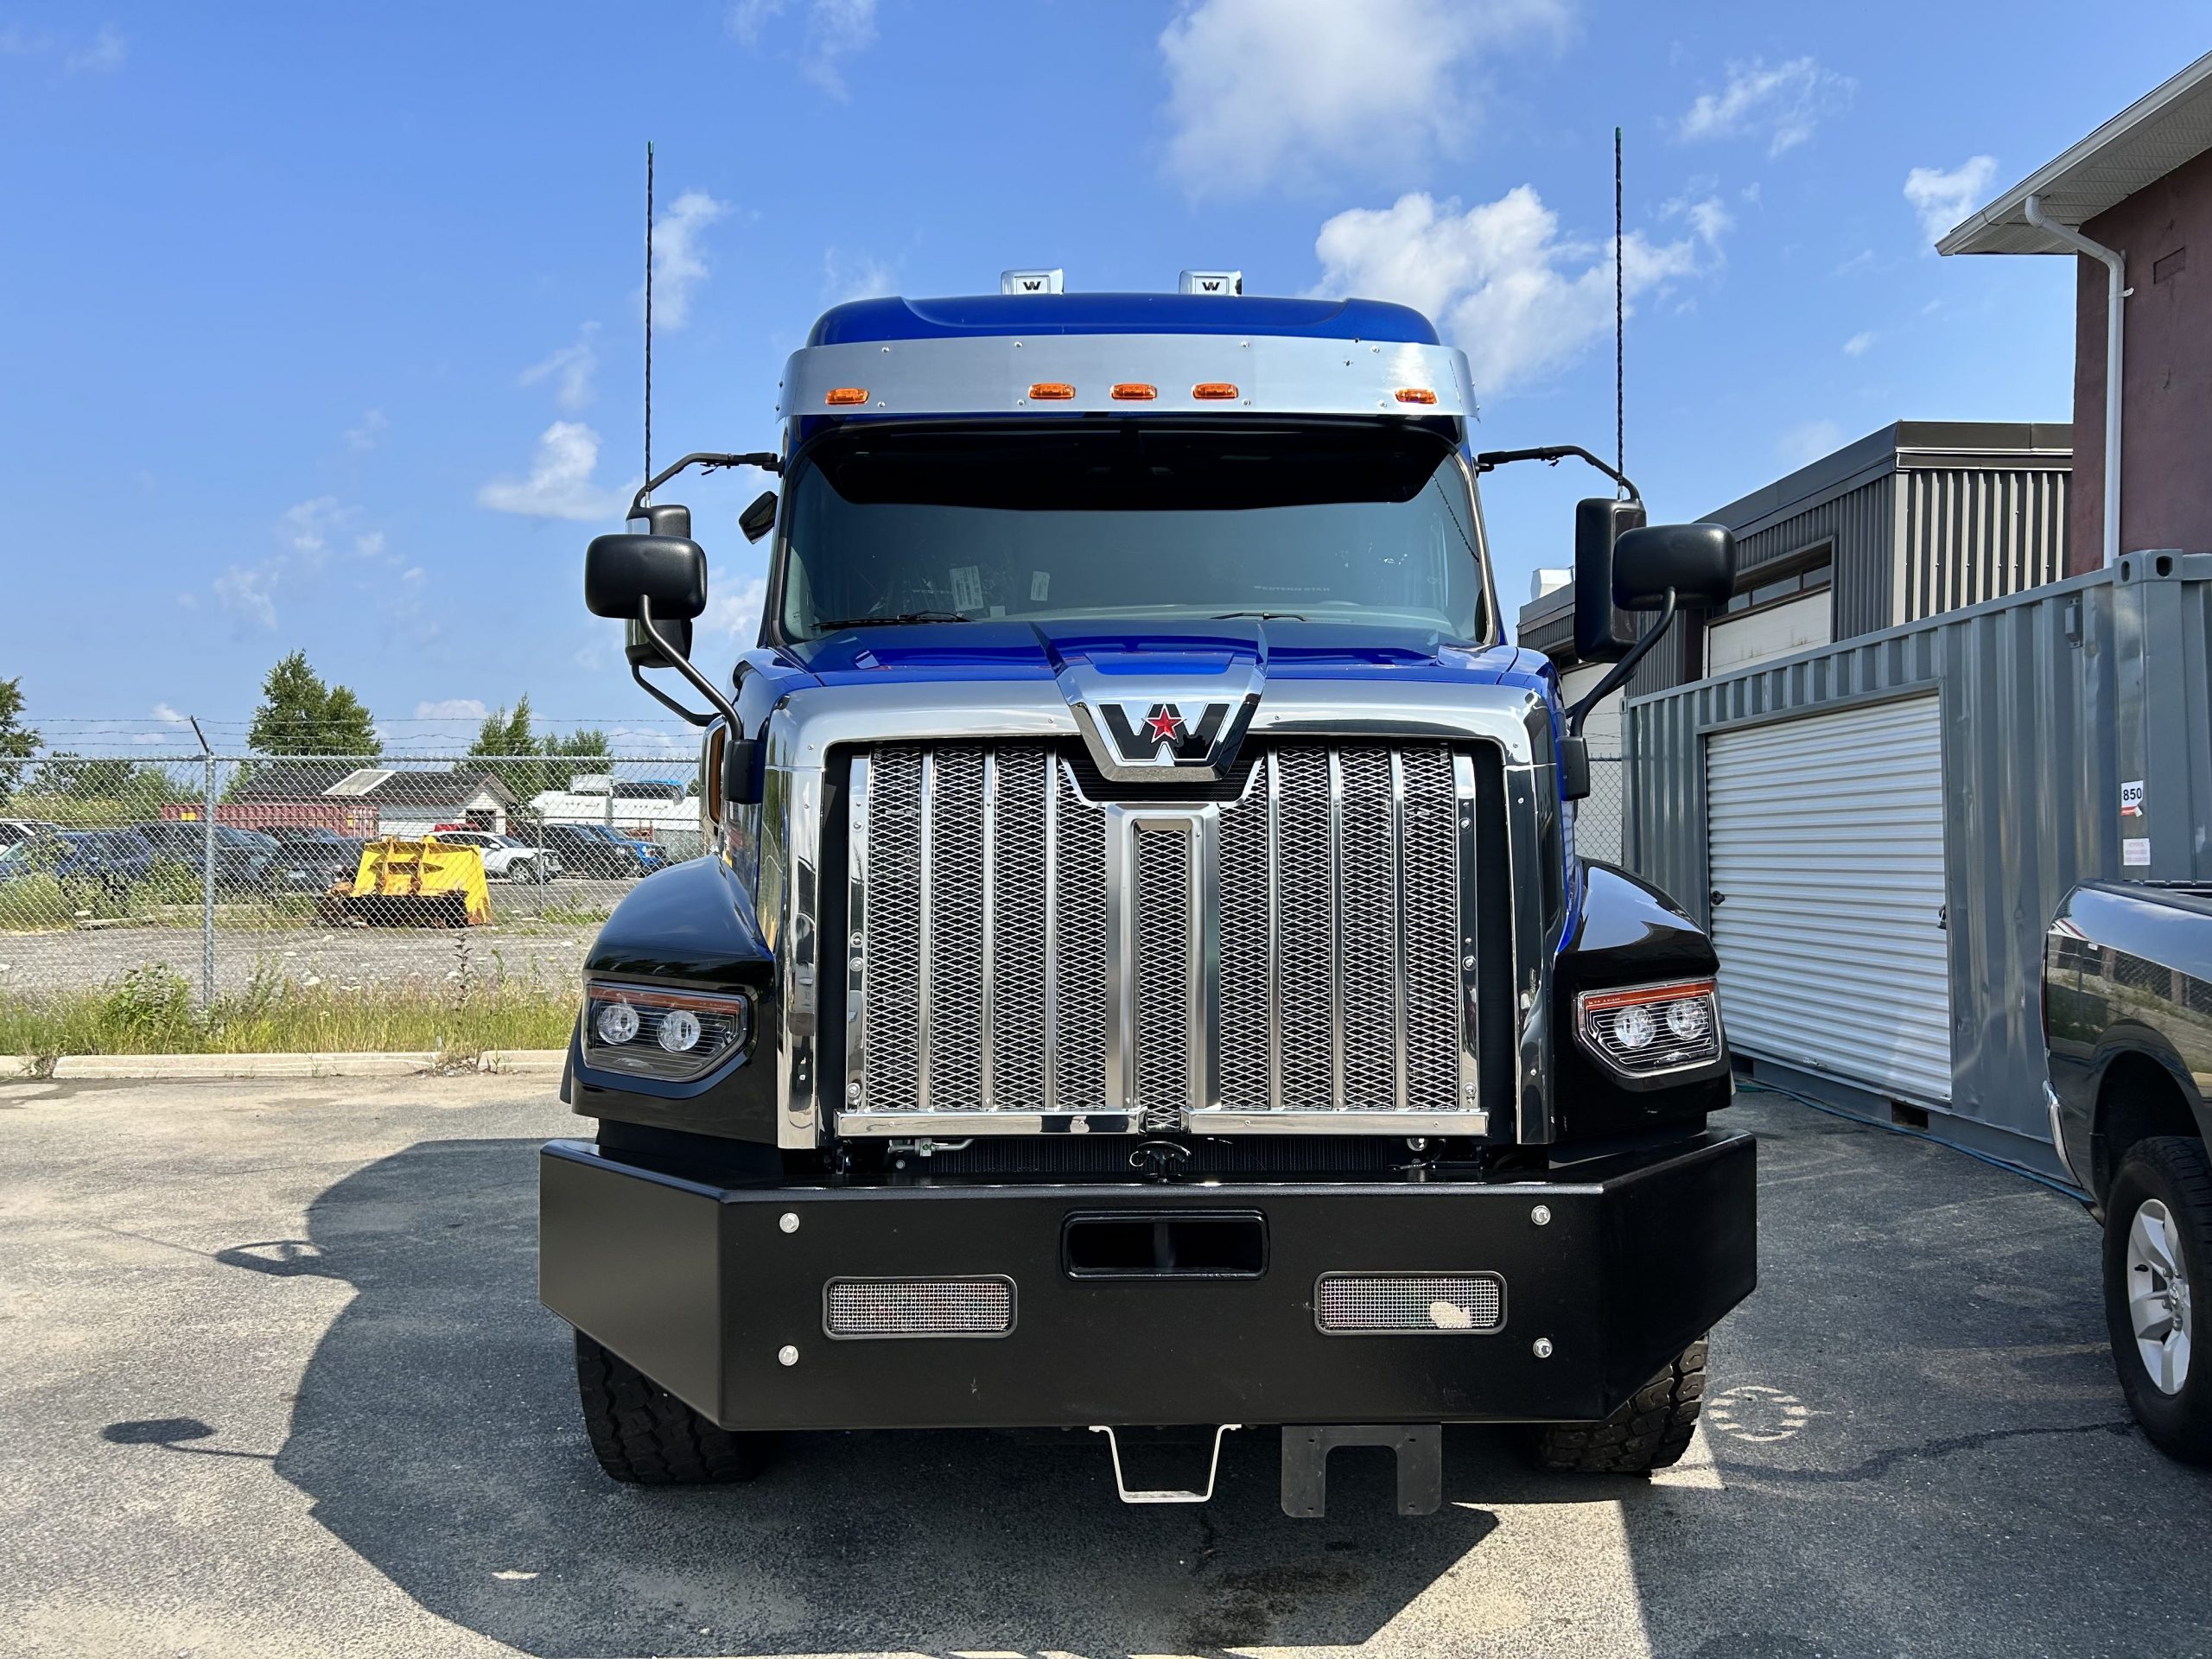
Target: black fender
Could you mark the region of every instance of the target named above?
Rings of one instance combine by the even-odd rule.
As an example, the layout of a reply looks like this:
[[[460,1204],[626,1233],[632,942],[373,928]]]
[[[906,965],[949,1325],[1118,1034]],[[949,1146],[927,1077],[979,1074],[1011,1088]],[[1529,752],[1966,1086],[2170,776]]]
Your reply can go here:
[[[585,957],[587,976],[642,985],[747,993],[754,999],[751,1042],[732,1061],[702,1081],[677,1084],[593,1071],[583,1064],[579,1033],[572,1035],[563,1096],[575,1112],[601,1119],[775,1145],[779,1115],[776,1057],[780,1043],[781,1015],[774,959],[758,924],[752,895],[721,857],[709,855],[670,867],[640,880],[618,904]]]
[[[1575,1036],[1574,1003],[1578,992],[1714,976],[1718,960],[1707,933],[1660,889],[1611,865],[1585,864],[1583,900],[1578,925],[1560,948],[1554,979],[1559,1140],[1593,1140],[1696,1121],[1729,1103],[1733,1093],[1725,1033],[1719,1055],[1709,1067],[1648,1080],[1624,1079],[1591,1057]]]

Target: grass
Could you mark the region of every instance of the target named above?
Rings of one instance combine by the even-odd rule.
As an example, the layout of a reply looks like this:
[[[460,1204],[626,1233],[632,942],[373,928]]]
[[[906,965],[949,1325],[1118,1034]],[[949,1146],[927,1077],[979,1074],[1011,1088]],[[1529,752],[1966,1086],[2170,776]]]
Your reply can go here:
[[[0,1001],[0,1054],[18,1055],[35,1073],[66,1054],[443,1052],[458,1062],[490,1051],[565,1047],[576,1014],[575,992],[526,981],[496,978],[357,989],[303,985],[274,974],[260,975],[243,991],[218,998],[212,1008],[200,1009],[189,982],[166,966],[131,969],[119,981],[90,990]]]

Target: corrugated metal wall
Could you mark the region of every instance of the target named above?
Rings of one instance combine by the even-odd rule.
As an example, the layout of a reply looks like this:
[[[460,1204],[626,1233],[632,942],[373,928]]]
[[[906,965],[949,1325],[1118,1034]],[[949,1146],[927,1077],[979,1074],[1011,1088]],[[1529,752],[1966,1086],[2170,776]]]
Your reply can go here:
[[[2042,934],[2062,895],[2089,878],[2212,879],[2212,554],[2154,561],[2135,554],[2117,569],[2077,577],[1791,659],[1632,702],[1626,713],[1630,779],[1626,854],[1630,865],[1701,918],[1708,917],[1704,741],[1712,731],[1934,688],[1942,702],[1955,1121],[1938,1119],[1938,1133],[2050,1170],[2038,1008]],[[2118,817],[2120,783],[2145,780],[2149,810],[2141,821]],[[2146,834],[2152,844],[2148,868],[2123,868],[2120,839]]]
[[[1909,622],[2043,586],[2063,575],[2070,474],[2063,470],[1940,468],[1904,472],[1898,576],[1893,611],[1875,626]]]

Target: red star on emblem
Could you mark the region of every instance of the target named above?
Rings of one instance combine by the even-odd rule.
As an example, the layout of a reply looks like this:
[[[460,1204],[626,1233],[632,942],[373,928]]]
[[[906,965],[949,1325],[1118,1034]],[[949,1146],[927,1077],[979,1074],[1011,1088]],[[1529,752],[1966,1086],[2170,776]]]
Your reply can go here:
[[[1174,742],[1183,724],[1180,715],[1171,709],[1164,709],[1160,712],[1150,715],[1147,721],[1147,735],[1156,742]]]

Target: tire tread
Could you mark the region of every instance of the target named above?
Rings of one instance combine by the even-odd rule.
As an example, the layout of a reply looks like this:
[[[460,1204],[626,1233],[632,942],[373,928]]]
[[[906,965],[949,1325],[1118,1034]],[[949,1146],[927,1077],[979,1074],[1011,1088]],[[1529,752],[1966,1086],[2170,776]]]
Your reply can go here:
[[[581,1331],[575,1337],[579,1395],[587,1431],[597,1461],[607,1476],[627,1484],[658,1485],[733,1483],[753,1479],[765,1465],[768,1436],[723,1430]]]
[[[1700,1337],[1606,1418],[1596,1423],[1542,1425],[1535,1433],[1533,1452],[1539,1467],[1558,1472],[1643,1473],[1674,1465],[1689,1446],[1701,1407],[1708,1355],[1708,1340]]]

